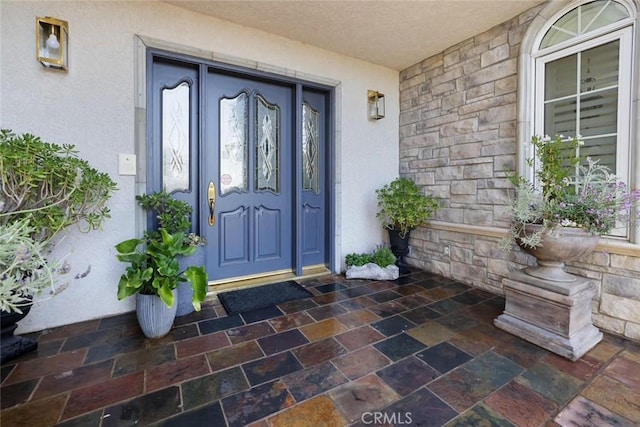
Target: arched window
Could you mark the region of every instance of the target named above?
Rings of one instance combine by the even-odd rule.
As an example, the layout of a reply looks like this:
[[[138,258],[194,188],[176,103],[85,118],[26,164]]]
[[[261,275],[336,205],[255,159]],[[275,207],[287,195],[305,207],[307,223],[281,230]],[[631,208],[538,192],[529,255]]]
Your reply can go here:
[[[628,183],[633,182],[631,152],[634,139],[631,135],[632,126],[633,74],[635,11],[630,3],[611,0],[596,0],[575,2],[552,15],[529,36],[529,53],[526,74],[532,77],[531,83],[520,82],[527,86],[525,97],[530,101],[530,108],[524,108],[528,117],[520,118],[530,125],[520,134],[528,139],[533,135],[563,135],[568,138],[579,135],[585,144],[579,148],[580,155],[598,159],[622,180]],[[629,237],[627,229],[615,230],[614,235],[620,237]],[[533,171],[520,159],[526,175],[533,179]],[[530,151],[520,157],[532,157],[536,154]]]

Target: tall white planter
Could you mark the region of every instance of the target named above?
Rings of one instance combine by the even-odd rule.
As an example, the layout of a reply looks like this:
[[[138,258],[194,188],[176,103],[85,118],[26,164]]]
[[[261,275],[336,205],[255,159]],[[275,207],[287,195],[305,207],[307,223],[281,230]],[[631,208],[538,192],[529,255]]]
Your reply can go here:
[[[139,324],[144,334],[148,338],[159,338],[165,336],[170,330],[176,317],[177,303],[177,290],[173,290],[174,302],[171,307],[167,307],[159,296],[153,295],[136,294],[136,313]]]

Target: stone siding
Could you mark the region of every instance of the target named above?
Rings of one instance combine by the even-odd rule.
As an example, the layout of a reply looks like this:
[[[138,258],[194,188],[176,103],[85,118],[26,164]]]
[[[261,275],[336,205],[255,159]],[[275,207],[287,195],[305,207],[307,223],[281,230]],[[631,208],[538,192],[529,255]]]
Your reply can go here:
[[[498,248],[499,237],[481,230],[506,230],[510,223],[510,216],[505,206],[514,194],[507,177],[517,166],[517,115],[518,61],[521,40],[531,21],[543,6],[539,6],[468,40],[462,42],[401,72],[400,81],[400,175],[414,179],[427,194],[442,198],[445,205],[437,212],[433,226],[417,229],[411,234],[411,254],[406,258],[408,263],[496,293],[502,293],[502,280],[514,269],[535,264],[535,259],[519,251],[504,252]],[[601,252],[594,253],[567,267],[567,271],[591,278],[599,285],[598,299],[593,304],[594,324],[606,331],[640,340],[640,257]],[[460,231],[454,229],[457,224],[463,225]]]

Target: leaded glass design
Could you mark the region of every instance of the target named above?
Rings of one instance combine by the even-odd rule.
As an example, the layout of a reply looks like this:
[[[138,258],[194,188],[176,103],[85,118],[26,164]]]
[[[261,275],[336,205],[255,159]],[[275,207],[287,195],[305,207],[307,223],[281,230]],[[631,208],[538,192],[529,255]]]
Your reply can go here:
[[[241,192],[247,192],[248,188],[248,105],[248,95],[243,92],[233,98],[224,98],[220,100],[220,191],[221,195],[234,191]]]
[[[189,170],[190,166],[189,160],[190,156],[190,132],[189,121],[190,113],[189,109],[190,87],[188,83],[183,82],[174,88],[162,88],[162,180],[164,190],[170,193],[174,191],[182,191],[186,192],[190,190]]]
[[[279,176],[280,120],[280,110],[278,106],[274,104],[269,104],[262,96],[258,95],[256,97],[256,115],[255,113],[256,141],[255,155],[256,161],[256,169],[255,188],[259,191],[271,191],[275,193],[279,193]]]
[[[609,0],[597,0],[580,6],[565,14],[552,25],[543,38],[540,45],[541,49],[555,45],[603,27],[626,18],[629,16],[625,7],[617,2]]]
[[[319,182],[319,133],[320,113],[316,111],[308,104],[304,102],[303,107],[303,141],[302,145],[303,159],[303,189],[314,191],[317,195],[320,191]]]

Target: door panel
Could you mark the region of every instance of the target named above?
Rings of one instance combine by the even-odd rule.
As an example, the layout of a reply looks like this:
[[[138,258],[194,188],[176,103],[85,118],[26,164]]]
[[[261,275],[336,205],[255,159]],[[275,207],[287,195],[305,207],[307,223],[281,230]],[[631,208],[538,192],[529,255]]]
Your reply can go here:
[[[254,222],[256,231],[255,236],[256,260],[260,261],[264,261],[272,259],[277,261],[281,256],[281,249],[282,243],[280,240],[282,234],[281,229],[282,219],[280,210],[270,209],[264,206],[259,206],[254,209]]]
[[[151,87],[150,91],[151,103],[151,121],[147,165],[147,194],[165,189],[175,198],[189,203],[193,208],[192,219],[192,232],[199,233],[199,178],[198,169],[199,147],[198,129],[199,109],[199,77],[197,65],[156,58],[151,66]],[[150,211],[147,220],[150,228],[154,230],[157,226],[157,218]]]
[[[310,255],[317,254],[322,252],[322,243],[323,219],[321,216],[322,213],[320,207],[314,207],[307,203],[305,203],[303,207],[303,225],[304,235],[302,247],[303,255]]]
[[[207,246],[207,269],[212,280],[250,275],[293,268],[292,252],[293,248],[292,164],[293,130],[293,88],[212,71],[207,75],[204,125],[205,147],[204,176],[216,184],[215,224],[206,228],[205,235],[208,241],[215,243]]]
[[[218,251],[220,254],[220,265],[225,266],[235,264],[245,264],[249,262],[249,248],[248,244],[239,244],[249,242],[249,222],[248,209],[242,207],[232,212],[221,212],[219,224],[221,237],[218,241],[214,241],[218,246]]]
[[[328,162],[327,143],[327,93],[304,90],[303,95],[302,116],[303,122],[302,147],[302,202],[300,208],[302,219],[302,240],[301,245],[303,266],[321,265],[327,263],[329,243],[327,201],[328,190],[327,167]]]

